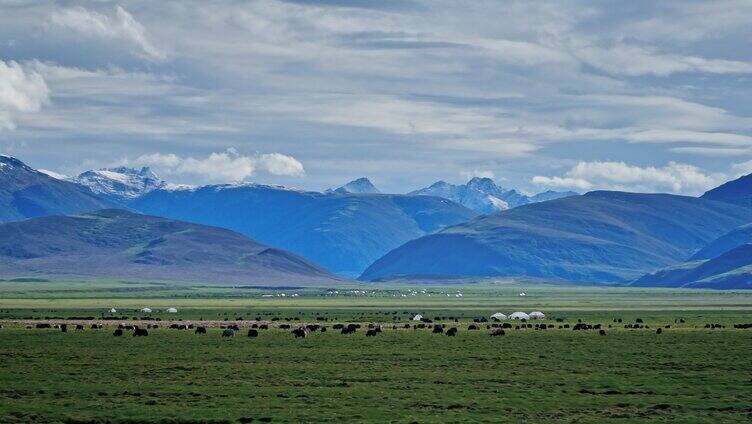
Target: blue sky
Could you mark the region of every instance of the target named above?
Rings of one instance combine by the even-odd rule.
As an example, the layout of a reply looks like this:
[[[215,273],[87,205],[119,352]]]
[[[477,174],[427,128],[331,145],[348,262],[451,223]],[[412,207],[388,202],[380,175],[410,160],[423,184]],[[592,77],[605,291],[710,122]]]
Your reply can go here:
[[[725,180],[752,170],[752,1],[513,2],[489,1],[139,1],[0,1],[0,152],[17,156],[32,165],[70,175],[91,168],[116,165],[150,165],[169,181],[195,184],[245,180],[319,190],[365,175],[384,191],[407,192],[440,179],[459,183],[474,175],[493,176],[500,185],[535,192],[551,188],[584,191],[600,188],[697,194]]]

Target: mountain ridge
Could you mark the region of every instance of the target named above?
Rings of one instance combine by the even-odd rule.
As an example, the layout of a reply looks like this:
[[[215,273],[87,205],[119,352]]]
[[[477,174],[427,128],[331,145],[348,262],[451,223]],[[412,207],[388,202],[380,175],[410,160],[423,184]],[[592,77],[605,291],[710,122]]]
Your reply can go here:
[[[221,284],[275,285],[289,283],[303,284],[314,283],[329,283],[339,280],[328,272],[291,253],[260,244],[230,230],[139,214],[119,209],[106,209],[77,215],[58,215],[42,217],[0,225],[0,275],[5,277],[34,276],[153,279]]]
[[[585,282],[626,282],[639,277],[647,270],[657,269],[683,261],[694,252],[730,229],[752,220],[752,210],[724,203],[683,196],[596,191],[584,195],[531,204],[475,219],[411,241],[392,251],[375,262],[361,276],[361,280],[379,280],[412,275],[501,276],[537,278]]]

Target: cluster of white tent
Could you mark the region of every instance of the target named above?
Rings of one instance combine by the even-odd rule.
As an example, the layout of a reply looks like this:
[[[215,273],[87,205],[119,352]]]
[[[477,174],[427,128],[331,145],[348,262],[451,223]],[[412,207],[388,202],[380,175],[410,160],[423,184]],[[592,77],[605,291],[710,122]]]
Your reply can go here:
[[[546,317],[544,313],[540,311],[534,311],[528,314],[524,312],[515,312],[509,315],[508,316],[500,312],[495,313],[491,315],[491,319],[504,320],[508,319],[515,320],[526,320],[545,319]]]

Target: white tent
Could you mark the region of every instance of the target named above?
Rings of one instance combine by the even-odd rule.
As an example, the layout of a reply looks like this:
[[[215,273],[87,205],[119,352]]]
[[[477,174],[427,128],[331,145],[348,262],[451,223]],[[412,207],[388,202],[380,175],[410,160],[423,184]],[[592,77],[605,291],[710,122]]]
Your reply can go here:
[[[421,321],[423,318],[423,316],[419,314],[417,314],[411,319],[414,321]]]
[[[111,313],[115,313],[118,311],[114,308],[111,308],[109,312]]]
[[[524,292],[522,292],[520,293],[519,294],[520,297],[525,297],[526,295],[526,293]]]
[[[147,307],[141,309],[141,312],[146,313],[151,313],[152,311],[153,310]]]
[[[529,320],[530,318],[531,317],[527,314],[523,312],[513,312],[509,317],[510,319],[515,320]]]
[[[546,319],[545,314],[539,311],[534,311],[530,313],[529,316],[532,319]]]
[[[172,307],[166,310],[167,313],[176,313],[179,311],[176,308]]]
[[[502,320],[506,320],[508,317],[504,314],[500,312],[498,312],[491,315],[492,320],[493,319]]]

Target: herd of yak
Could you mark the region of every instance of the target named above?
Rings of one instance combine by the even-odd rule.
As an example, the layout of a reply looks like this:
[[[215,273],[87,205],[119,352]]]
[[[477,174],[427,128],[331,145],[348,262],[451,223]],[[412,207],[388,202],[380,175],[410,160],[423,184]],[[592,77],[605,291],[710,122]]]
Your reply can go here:
[[[543,330],[556,328],[561,329],[570,329],[574,331],[585,330],[595,330],[601,335],[606,335],[606,330],[602,324],[590,324],[584,323],[580,320],[572,326],[563,322],[562,318],[556,318],[557,324],[543,323],[530,324],[522,320],[514,325],[508,322],[496,322],[483,325],[486,320],[477,319],[467,327],[467,331],[479,331],[484,326],[490,336],[504,336],[507,329],[526,329]],[[444,334],[451,337],[456,336],[459,329],[455,326],[447,329],[444,324],[429,324],[422,322],[414,324],[392,325],[392,329],[429,329],[436,334]],[[294,328],[289,324],[278,324],[277,328],[290,331],[295,338],[304,338],[311,332],[327,332],[329,327],[318,324],[299,325]],[[130,331],[134,337],[149,336],[149,330],[159,328],[159,324],[149,324],[144,328],[137,325],[131,325],[119,324],[112,334],[117,337],[123,336],[125,331]],[[207,334],[207,328],[203,326],[197,326],[193,324],[182,324],[172,323],[167,328],[178,330],[192,330],[197,334]],[[342,334],[353,334],[362,328],[361,324],[335,324],[331,326],[332,330],[338,331]],[[221,326],[222,331],[221,336],[227,338],[233,337],[242,329],[236,324]],[[266,330],[270,328],[269,324],[263,324],[253,323],[247,331],[247,336],[253,338],[259,336],[259,330]],[[50,328],[55,328],[63,332],[68,332],[68,324],[37,323],[35,327],[39,329]],[[373,337],[382,332],[382,325],[368,323],[365,334],[366,337]],[[643,320],[638,318],[635,323],[623,324],[624,329],[650,329],[650,326],[643,324]],[[704,329],[721,329],[727,326],[718,324],[705,324]],[[734,329],[752,329],[752,324],[733,324]],[[655,334],[661,334],[664,328],[668,330],[672,326],[668,324],[655,330]],[[103,328],[103,324],[91,324],[90,328],[94,330]],[[81,324],[75,324],[75,330],[80,331],[84,330],[85,326]],[[673,321],[677,324],[683,324],[685,320],[680,318]],[[621,326],[622,318],[612,320],[616,324]],[[610,323],[607,328],[614,328]],[[28,329],[35,328],[29,325]]]

